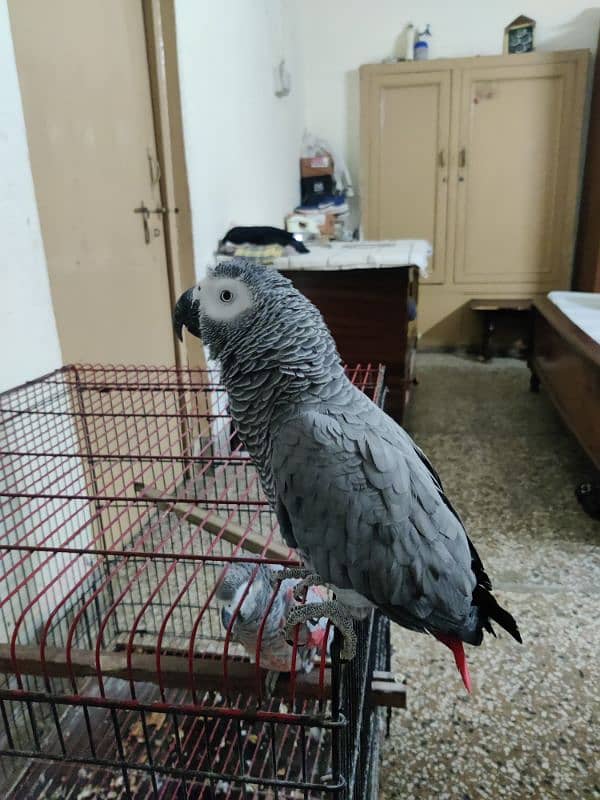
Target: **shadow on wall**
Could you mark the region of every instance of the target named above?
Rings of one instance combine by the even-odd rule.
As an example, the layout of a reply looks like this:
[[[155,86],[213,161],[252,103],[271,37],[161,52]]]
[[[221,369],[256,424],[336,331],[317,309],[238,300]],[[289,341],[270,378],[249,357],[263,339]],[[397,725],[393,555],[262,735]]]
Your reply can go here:
[[[355,196],[351,202],[351,209],[352,213],[351,220],[352,228],[360,224],[360,140],[360,85],[358,68],[346,73],[345,78],[346,112],[347,116],[345,148],[347,155],[347,162],[354,182]]]
[[[469,353],[481,353],[485,321],[482,314],[478,314],[470,310],[468,301],[448,313],[445,317],[428,329],[420,338],[418,347],[420,351],[453,351],[465,348]],[[526,351],[530,336],[530,316],[521,312],[511,312],[507,311],[494,317],[494,329],[490,340],[492,353],[498,355],[522,356]]]
[[[600,8],[590,8],[583,11],[566,24],[555,27],[553,35],[540,42],[539,49],[545,51],[575,49],[586,47],[595,48],[600,27]]]
[[[475,346],[481,339],[480,329],[476,324],[475,314],[469,313],[466,303],[446,314],[443,318],[424,333],[421,331],[422,335],[419,340],[419,350],[454,350],[459,343],[463,346]]]

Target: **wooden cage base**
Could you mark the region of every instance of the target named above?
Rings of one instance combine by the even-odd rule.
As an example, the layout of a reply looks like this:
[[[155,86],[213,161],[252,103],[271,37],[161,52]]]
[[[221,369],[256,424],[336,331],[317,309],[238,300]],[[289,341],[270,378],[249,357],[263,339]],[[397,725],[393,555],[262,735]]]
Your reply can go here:
[[[155,654],[132,652],[129,666],[126,652],[103,652],[100,657],[100,672],[103,679],[113,678],[158,684],[164,687],[224,692],[228,690],[243,693],[256,694],[257,683],[256,666],[248,660],[230,660],[227,665],[227,681],[224,680],[222,659],[213,657],[196,657],[193,662],[193,687],[191,682],[187,655],[165,655],[160,658],[160,679],[157,670],[157,658]],[[98,675],[95,650],[73,649],[68,660],[65,651],[58,648],[46,648],[43,663],[38,646],[17,646],[13,662],[9,645],[0,644],[0,673],[42,676],[46,675],[52,678],[74,678],[94,677]],[[406,688],[392,672],[375,670],[367,698],[372,705],[396,708],[406,708]],[[326,668],[322,688],[319,679],[319,671],[316,667],[312,672],[296,674],[294,692],[300,698],[330,699],[331,695],[331,672]],[[273,692],[275,696],[289,697],[292,689],[289,674],[282,673]],[[262,685],[267,672],[261,669]]]

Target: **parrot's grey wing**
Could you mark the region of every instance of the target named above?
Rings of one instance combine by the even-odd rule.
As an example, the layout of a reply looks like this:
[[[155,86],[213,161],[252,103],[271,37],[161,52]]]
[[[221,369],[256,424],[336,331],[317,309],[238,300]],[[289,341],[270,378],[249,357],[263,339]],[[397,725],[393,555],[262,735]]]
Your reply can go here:
[[[439,475],[429,460],[423,452],[411,439],[410,441],[417,455],[429,472],[435,484],[441,498],[451,512],[453,513],[464,529],[464,526],[459,515],[451,503],[445,492]],[[484,568],[480,557],[474,545],[468,536],[465,531],[471,555],[471,565],[478,583],[488,590],[492,590],[492,583],[487,573]]]
[[[339,589],[352,589],[409,627],[423,629],[439,625],[458,625],[469,615],[474,581],[467,539],[462,524],[442,499],[435,480],[416,452],[409,436],[373,404],[361,404],[359,413],[344,412],[336,418],[308,410],[285,424],[273,443],[273,465],[279,516],[287,540],[306,556],[315,570]]]

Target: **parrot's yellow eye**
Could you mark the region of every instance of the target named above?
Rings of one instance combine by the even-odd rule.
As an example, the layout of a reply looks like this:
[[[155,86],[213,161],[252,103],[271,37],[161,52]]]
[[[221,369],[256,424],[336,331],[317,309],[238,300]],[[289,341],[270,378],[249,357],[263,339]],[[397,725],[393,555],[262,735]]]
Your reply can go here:
[[[227,289],[223,289],[220,293],[220,300],[225,303],[228,303],[232,301],[234,296],[232,292],[231,291]]]

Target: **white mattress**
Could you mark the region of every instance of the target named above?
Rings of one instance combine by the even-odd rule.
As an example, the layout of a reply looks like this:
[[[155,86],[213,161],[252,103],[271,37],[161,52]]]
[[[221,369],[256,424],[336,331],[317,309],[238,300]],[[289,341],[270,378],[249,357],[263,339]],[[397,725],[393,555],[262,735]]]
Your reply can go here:
[[[429,260],[432,254],[432,246],[426,240],[398,240],[333,242],[328,246],[308,246],[311,252],[303,254],[295,254],[275,259],[273,266],[283,270],[344,270],[412,266],[418,267],[422,276],[426,276]]]
[[[549,293],[548,298],[578,327],[594,340],[600,344],[600,293],[592,293],[561,291],[554,291]]]

